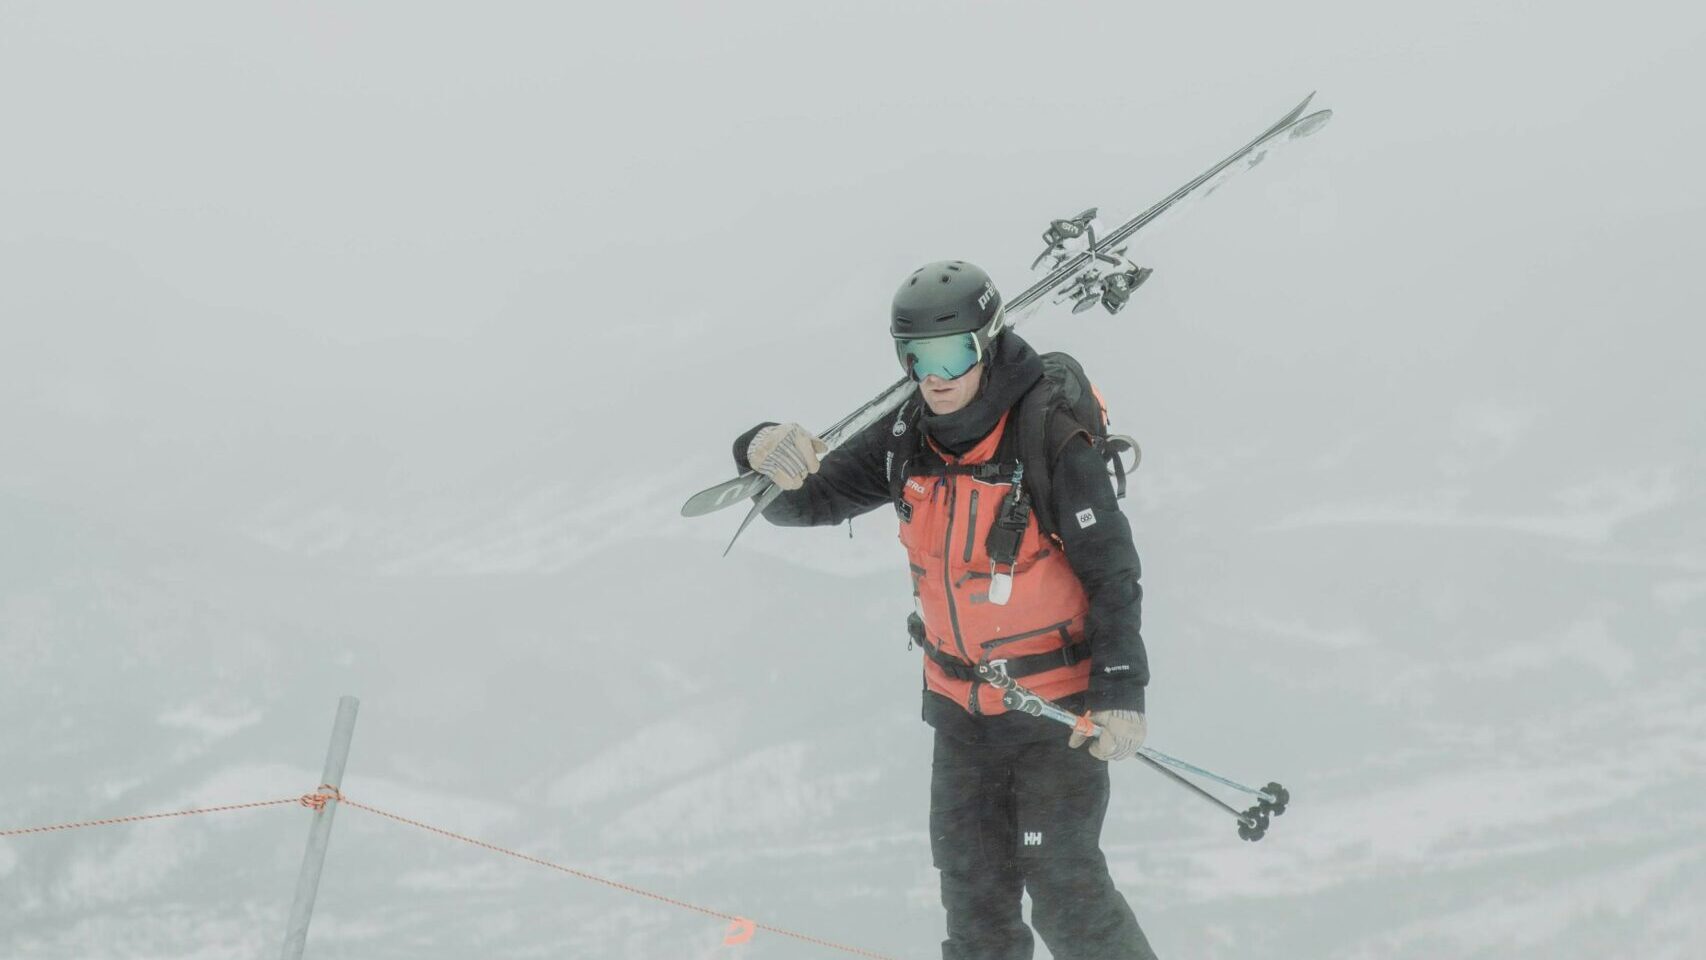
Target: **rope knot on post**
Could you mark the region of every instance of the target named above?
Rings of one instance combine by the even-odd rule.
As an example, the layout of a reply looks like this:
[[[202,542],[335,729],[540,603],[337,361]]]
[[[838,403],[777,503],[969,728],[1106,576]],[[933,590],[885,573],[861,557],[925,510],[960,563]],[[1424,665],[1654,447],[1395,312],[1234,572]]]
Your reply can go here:
[[[338,788],[328,784],[322,784],[317,788],[318,792],[303,795],[299,800],[302,805],[318,812],[323,810],[327,801],[332,800],[343,802],[344,798]]]

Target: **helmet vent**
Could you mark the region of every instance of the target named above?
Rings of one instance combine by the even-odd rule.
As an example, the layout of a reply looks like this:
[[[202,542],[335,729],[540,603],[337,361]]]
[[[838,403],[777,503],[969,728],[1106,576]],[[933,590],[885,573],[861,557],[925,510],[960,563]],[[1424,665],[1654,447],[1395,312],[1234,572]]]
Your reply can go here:
[[[957,313],[952,313],[935,318],[935,322],[939,323],[955,319]]]
[[[948,270],[957,272],[960,268],[959,262],[956,261],[948,266]]]
[[[951,282],[951,277],[945,273],[939,278],[940,282],[945,284]]]
[[[917,280],[917,276],[915,275],[908,280],[908,286],[916,285]]]

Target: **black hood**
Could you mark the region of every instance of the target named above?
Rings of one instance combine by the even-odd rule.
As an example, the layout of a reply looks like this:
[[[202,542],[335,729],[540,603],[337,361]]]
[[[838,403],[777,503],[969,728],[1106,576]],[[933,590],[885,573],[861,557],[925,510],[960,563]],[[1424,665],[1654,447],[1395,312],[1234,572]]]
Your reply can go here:
[[[985,369],[982,387],[978,395],[962,409],[946,415],[933,415],[920,395],[923,428],[928,436],[944,449],[957,456],[969,450],[990,433],[997,423],[1044,374],[1041,356],[1028,344],[1011,331],[1006,331],[998,338],[990,365]]]

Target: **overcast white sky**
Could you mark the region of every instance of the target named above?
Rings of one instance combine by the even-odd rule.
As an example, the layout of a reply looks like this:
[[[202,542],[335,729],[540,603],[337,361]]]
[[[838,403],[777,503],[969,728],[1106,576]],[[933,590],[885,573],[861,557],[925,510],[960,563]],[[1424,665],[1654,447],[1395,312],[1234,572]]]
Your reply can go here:
[[[296,794],[311,789],[338,694],[364,698],[348,786],[379,803],[661,890],[899,957],[935,957],[941,931],[922,811],[930,747],[899,625],[908,605],[891,518],[880,512],[846,532],[757,529],[720,560],[738,512],[687,522],[679,502],[728,473],[728,440],[761,418],[827,424],[894,379],[884,311],[898,280],[925,260],[967,258],[1016,293],[1048,220],[1098,204],[1109,222],[1136,213],[1255,135],[1313,89],[1335,119],[1138,246],[1154,277],[1119,318],[1043,313],[1025,336],[1079,355],[1147,456],[1127,506],[1144,560],[1154,745],[1250,780],[1293,783],[1299,807],[1256,849],[1152,774],[1122,768],[1106,840],[1116,875],[1163,957],[1699,956],[1706,931],[1687,909],[1706,893],[1702,815],[1706,513],[1701,290],[1706,15],[1694,4],[1426,3],[80,4],[0,2],[0,757],[9,771],[0,828]],[[0,957],[261,956],[275,949],[306,823],[281,813],[0,841]],[[310,956],[724,956],[718,924],[427,843],[342,814]],[[759,937],[751,958],[808,955]]]

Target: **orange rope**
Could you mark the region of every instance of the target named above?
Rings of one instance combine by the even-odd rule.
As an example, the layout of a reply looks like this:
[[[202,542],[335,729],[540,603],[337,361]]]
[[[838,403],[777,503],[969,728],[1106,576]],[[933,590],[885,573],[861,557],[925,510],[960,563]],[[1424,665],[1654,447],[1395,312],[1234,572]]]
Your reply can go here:
[[[0,837],[15,836],[168,818],[292,804],[302,802],[302,798],[292,797],[286,799],[194,809],[173,812],[121,817],[100,820],[6,830],[0,831]]]
[[[45,826],[0,830],[0,838],[177,817],[295,804],[321,812],[329,801],[334,801],[439,835],[659,902],[731,922],[731,931],[724,943],[729,945],[747,942],[754,930],[761,930],[825,948],[875,960],[894,960],[884,955],[814,937],[687,902],[531,856],[347,799],[336,787],[322,783],[313,794],[274,800]]]
[[[731,922],[743,928],[762,930],[818,946],[876,960],[894,960],[884,955],[821,939],[680,900],[564,866],[385,811],[346,798],[341,800],[346,805],[494,852],[673,906]]]
[[[322,784],[316,789],[321,792],[303,795],[298,802],[302,805],[318,812],[323,810],[327,801],[332,800],[343,802],[344,798],[338,788],[328,784]]]

